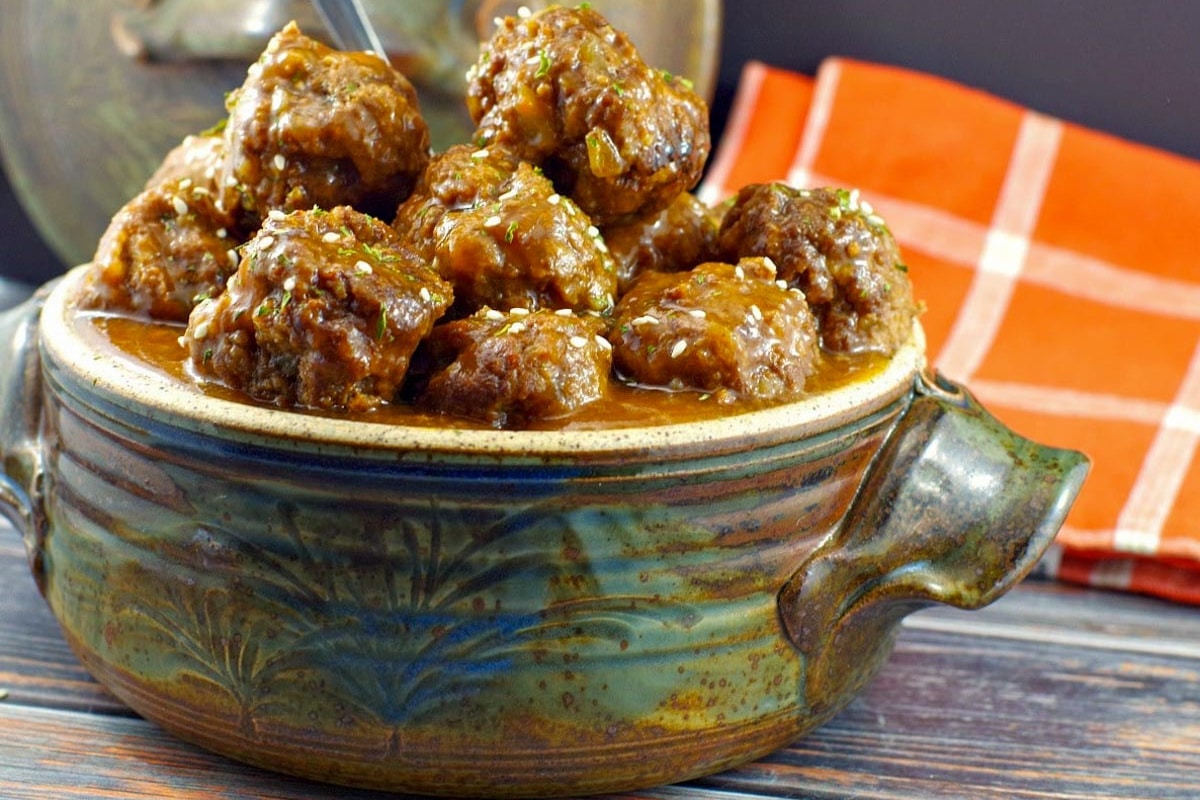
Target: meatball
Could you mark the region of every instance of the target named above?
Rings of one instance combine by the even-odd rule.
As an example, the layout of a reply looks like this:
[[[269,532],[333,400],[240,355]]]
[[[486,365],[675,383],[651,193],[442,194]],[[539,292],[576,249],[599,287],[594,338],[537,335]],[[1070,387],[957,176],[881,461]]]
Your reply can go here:
[[[571,195],[599,226],[658,211],[698,182],[711,147],[707,105],[693,90],[689,82],[646,66],[625,34],[612,28],[601,15],[588,7],[568,8],[554,6],[524,18],[504,18],[468,73],[468,109],[477,125],[476,138],[481,144],[511,146],[522,159],[543,166],[563,193]]]
[[[609,336],[614,348],[614,365],[621,376],[637,384],[713,392],[721,403],[739,400],[783,401],[800,396],[819,356],[816,322],[801,292],[779,285],[769,259],[742,259],[737,265],[707,262],[685,273],[644,273],[617,305]]]
[[[663,211],[638,218],[626,223],[607,227],[603,232],[606,243],[617,265],[618,293],[624,293],[638,275],[645,271],[672,272],[690,269],[714,258],[719,221],[713,212],[692,194],[685,192]]]
[[[228,152],[227,179],[238,184],[247,207],[261,218],[272,209],[288,211],[345,204],[375,215],[391,215],[406,196],[429,157],[429,133],[412,84],[380,57],[370,53],[335,51],[303,35],[295,24],[289,24],[272,39],[260,59],[249,69],[246,81],[226,101],[230,112],[225,131]]]
[[[214,194],[214,204],[228,210],[229,204],[221,202],[223,196],[237,198],[229,188],[218,189],[218,175],[224,168],[226,153],[223,136],[211,134],[188,135],[167,154],[144,187],[148,189],[174,181],[186,179]]]
[[[536,167],[488,148],[469,151],[457,147],[433,162],[422,190],[414,194],[397,212],[398,225],[413,248],[435,262],[441,275],[455,286],[456,315],[464,316],[482,308],[570,308],[580,310],[606,311],[611,308],[617,285],[615,265],[600,232],[571,200],[557,194],[552,183]]]
[[[578,315],[568,309],[502,312],[483,308],[473,316],[439,325],[428,339],[428,356],[435,366],[416,402],[429,410],[481,420],[498,428],[525,427],[534,422],[562,417],[602,397],[606,392],[612,363],[611,344],[600,335],[605,323],[596,315]]]
[[[225,172],[228,159],[225,140],[221,134],[203,133],[188,136],[167,154],[146,185],[146,189],[180,180],[183,185],[189,187],[191,204],[199,208],[203,214],[226,223],[227,232],[243,242],[259,227],[260,220],[241,207],[239,190],[226,179]]]
[[[404,248],[389,225],[344,206],[328,211],[272,212],[258,234],[245,246],[241,263],[222,296],[199,304],[191,315],[184,339],[194,371],[257,399],[285,406],[364,411],[392,400],[403,381],[414,349],[452,302],[452,288],[416,255]]]
[[[213,191],[189,177],[168,179],[139,193],[116,213],[101,238],[81,294],[81,307],[133,313],[159,320],[185,322],[196,303],[204,298],[219,295],[238,264],[236,235],[233,216],[218,209]]]
[[[483,203],[494,201],[504,194],[520,162],[513,152],[501,147],[479,148],[466,144],[458,144],[433,157],[419,178],[412,193],[397,209],[393,227],[415,248],[433,258],[438,237],[437,228],[446,212],[461,210]]]
[[[917,312],[912,287],[900,251],[886,224],[853,189],[798,189],[777,183],[744,186],[725,215],[719,234],[719,257],[728,260],[751,256],[768,257],[776,263],[781,278],[802,290],[817,317],[823,346],[837,352],[875,351],[890,355],[910,337],[913,319]]]

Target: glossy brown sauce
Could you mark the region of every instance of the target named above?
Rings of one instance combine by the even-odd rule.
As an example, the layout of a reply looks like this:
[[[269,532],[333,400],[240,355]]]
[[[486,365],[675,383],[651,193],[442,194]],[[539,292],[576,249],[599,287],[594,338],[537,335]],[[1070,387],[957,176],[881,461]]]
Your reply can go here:
[[[672,391],[634,386],[613,380],[607,396],[580,409],[569,417],[541,422],[536,428],[582,430],[668,424],[713,419],[763,408],[766,404],[743,400],[730,404],[717,403],[708,395],[692,391]],[[121,316],[100,314],[80,314],[77,319],[84,337],[185,384],[197,386],[208,395],[255,405],[263,405],[247,396],[223,386],[197,380],[188,368],[186,352],[178,341],[184,330],[182,325]],[[877,374],[887,364],[887,358],[874,353],[844,354],[823,353],[815,373],[809,379],[805,389],[809,395],[827,392]],[[424,412],[409,405],[396,403],[358,414],[341,414],[295,409],[289,411],[347,418],[377,423],[434,427],[485,428],[480,422]]]

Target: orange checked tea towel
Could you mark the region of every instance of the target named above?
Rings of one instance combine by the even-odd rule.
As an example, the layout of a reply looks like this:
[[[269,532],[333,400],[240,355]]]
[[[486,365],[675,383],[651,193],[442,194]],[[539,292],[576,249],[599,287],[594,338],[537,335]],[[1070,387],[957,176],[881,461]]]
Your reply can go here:
[[[1044,443],[1081,450],[1091,456],[1093,469],[1055,544],[1042,562],[1042,572],[1066,580],[1200,604],[1200,163],[1091,131],[943,79],[900,69],[836,58],[824,62],[814,79],[753,62],[745,67],[729,122],[699,194],[716,203],[747,183],[783,180],[794,185],[856,188],[888,222],[905,254],[917,295],[927,305],[923,318],[931,363],[953,380],[966,384],[989,410],[1019,432]]]

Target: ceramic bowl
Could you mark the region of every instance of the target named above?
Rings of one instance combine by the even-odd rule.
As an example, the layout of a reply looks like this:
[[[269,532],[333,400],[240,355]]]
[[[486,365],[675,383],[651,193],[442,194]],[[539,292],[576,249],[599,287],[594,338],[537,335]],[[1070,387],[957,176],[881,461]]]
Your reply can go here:
[[[964,390],[925,371],[920,329],[883,371],[855,384],[784,406],[706,422],[604,431],[493,431],[431,429],[324,418],[247,405],[211,396],[102,348],[75,319],[70,301],[79,270],[4,319],[3,501],[25,536],[33,572],[72,647],[93,675],[133,709],[185,740],[258,766],[335,783],[431,794],[541,796],[618,791],[688,779],[750,761],[786,744],[843,709],[886,658],[900,618],[934,601],[975,609],[1004,593],[1032,567],[1062,522],[1088,467],[1083,456],[1025,441],[992,419]]]

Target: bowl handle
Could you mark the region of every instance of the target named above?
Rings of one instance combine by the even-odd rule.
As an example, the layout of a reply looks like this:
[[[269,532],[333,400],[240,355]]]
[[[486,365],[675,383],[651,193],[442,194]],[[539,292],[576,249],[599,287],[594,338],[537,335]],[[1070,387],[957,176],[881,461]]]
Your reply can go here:
[[[46,284],[21,304],[0,313],[0,455],[4,468],[0,475],[0,510],[21,532],[34,576],[41,588],[43,542],[46,526],[41,496],[43,476],[43,463],[41,443],[41,368],[37,334],[41,310],[53,284]]]
[[[842,524],[787,581],[778,597],[781,620],[791,642],[806,657],[806,692],[809,705],[818,706],[844,691],[857,691],[887,654],[895,624],[908,613],[936,602],[973,610],[994,601],[1027,575],[1055,536],[1084,480],[1089,464],[1082,453],[1043,446],[1017,435],[984,410],[970,393],[940,375],[918,375],[912,401],[877,454]]]

